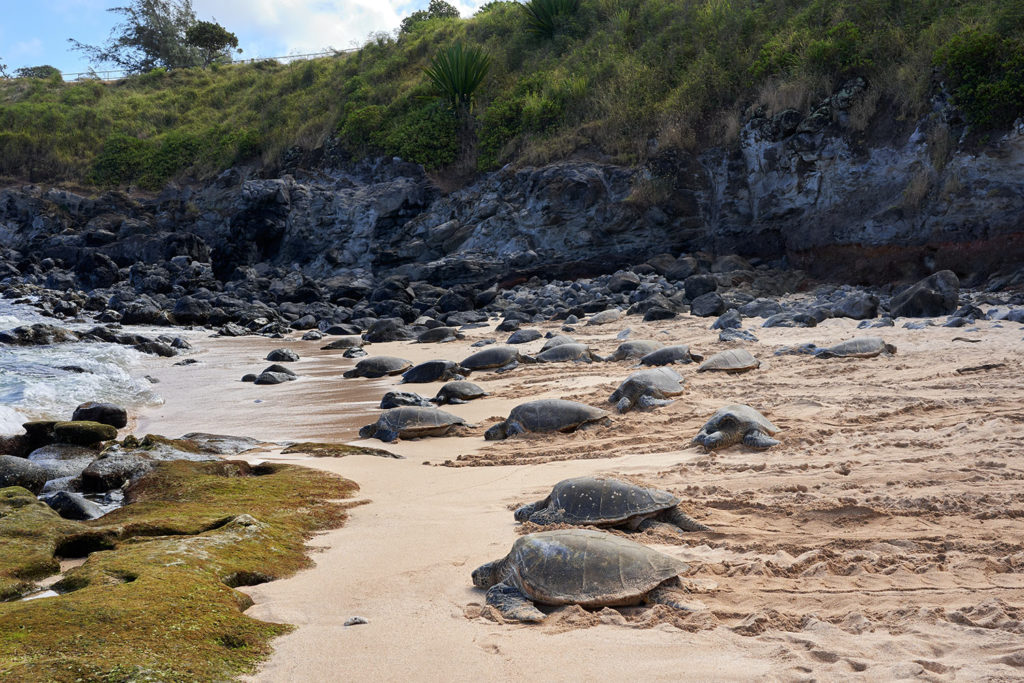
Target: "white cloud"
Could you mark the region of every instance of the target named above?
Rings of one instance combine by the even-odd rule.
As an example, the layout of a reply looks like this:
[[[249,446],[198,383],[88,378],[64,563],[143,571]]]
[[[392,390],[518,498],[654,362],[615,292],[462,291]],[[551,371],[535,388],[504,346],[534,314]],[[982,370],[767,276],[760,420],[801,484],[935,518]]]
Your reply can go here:
[[[328,48],[345,49],[362,45],[370,34],[380,31],[392,31],[398,27],[403,17],[416,10],[426,8],[428,0],[193,0],[193,8],[200,19],[216,18],[218,22],[239,36],[244,58],[280,56],[267,52],[284,50],[284,54],[318,52]],[[469,16],[487,0],[458,0],[451,3],[457,7],[465,18]]]

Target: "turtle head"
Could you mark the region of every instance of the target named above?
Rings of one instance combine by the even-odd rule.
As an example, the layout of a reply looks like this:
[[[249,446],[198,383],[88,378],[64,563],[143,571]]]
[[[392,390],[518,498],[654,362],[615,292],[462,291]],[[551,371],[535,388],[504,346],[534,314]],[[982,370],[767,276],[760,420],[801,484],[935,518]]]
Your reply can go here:
[[[895,345],[888,343],[884,343],[884,351],[891,355],[897,353],[897,348]]]
[[[694,437],[690,443],[703,446],[705,452],[716,449],[724,441],[724,436],[721,431],[708,432],[706,429],[702,429],[700,433]]]
[[[494,425],[485,432],[484,436],[485,440],[502,440],[508,437],[507,428],[507,421],[503,421]]]
[[[480,566],[472,572],[472,577],[473,583],[477,588],[487,589],[499,582],[496,570],[501,560],[489,562]]]
[[[376,423],[363,426],[359,431],[359,437],[363,439],[367,439],[371,438],[376,434],[377,428]]]
[[[539,503],[529,503],[531,504],[523,505],[514,511],[514,517],[517,522],[523,522],[528,521],[537,508]]]

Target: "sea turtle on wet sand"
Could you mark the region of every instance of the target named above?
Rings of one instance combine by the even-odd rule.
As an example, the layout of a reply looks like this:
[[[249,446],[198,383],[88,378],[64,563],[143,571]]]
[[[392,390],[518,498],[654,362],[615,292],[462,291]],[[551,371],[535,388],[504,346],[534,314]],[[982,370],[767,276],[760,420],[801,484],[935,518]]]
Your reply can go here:
[[[813,355],[817,358],[838,358],[842,357],[869,358],[877,356],[883,353],[894,354],[898,351],[894,345],[887,343],[880,337],[857,337],[826,348],[818,348],[812,351]]]
[[[585,344],[574,343],[572,344],[562,344],[541,352],[536,357],[536,361],[542,363],[569,362],[582,362],[603,361],[603,358],[596,354]]]
[[[489,428],[484,435],[486,440],[501,440],[525,432],[570,432],[583,427],[596,424],[611,425],[607,411],[577,402],[558,399],[543,399],[525,403],[513,408],[506,420]]]
[[[672,369],[665,367],[658,367],[633,373],[622,382],[609,398],[609,402],[616,404],[616,410],[620,413],[625,413],[637,407],[646,410],[670,404],[674,402],[667,397],[683,394],[684,379]]]
[[[664,348],[664,344],[657,341],[645,340],[624,341],[608,359],[610,361],[615,361],[639,359],[652,352]]]
[[[577,343],[575,339],[566,335],[556,335],[547,339],[541,349],[541,352],[545,351],[563,344],[575,344]]]
[[[639,361],[639,365],[655,366],[659,366],[678,363],[685,364],[693,362],[700,362],[704,356],[691,352],[689,345],[681,344],[666,347],[654,350],[641,357]]]
[[[705,424],[690,443],[702,445],[706,451],[725,448],[741,442],[747,447],[757,449],[764,449],[780,444],[778,440],[770,438],[780,430],[755,409],[745,405],[733,404],[721,408]]]
[[[402,383],[428,383],[438,381],[460,380],[465,378],[459,373],[463,370],[456,362],[444,360],[431,360],[415,366],[403,373]]]
[[[373,356],[361,360],[351,369],[343,373],[343,377],[348,378],[360,377],[377,378],[387,375],[394,375],[401,374],[413,366],[412,361],[390,356]]]
[[[416,338],[416,343],[444,343],[464,339],[465,335],[453,327],[436,327],[423,332]]]
[[[504,618],[527,622],[542,622],[546,615],[532,603],[552,605],[575,604],[592,608],[638,604],[663,604],[679,609],[691,609],[685,604],[686,596],[679,584],[678,576],[690,569],[683,561],[607,532],[582,529],[564,529],[524,535],[516,540],[508,556],[480,566],[472,574],[473,585],[487,590],[486,603],[496,608]]]
[[[713,371],[719,371],[729,373],[741,373],[756,369],[760,366],[760,361],[747,351],[743,349],[731,349],[714,354],[702,363],[698,368],[698,372]]]
[[[376,422],[362,427],[359,432],[360,439],[377,438],[385,442],[392,442],[398,439],[411,439],[434,436],[441,436],[447,433],[455,426],[468,424],[464,419],[433,407],[416,407],[410,406],[394,408],[382,413]]]
[[[710,531],[710,528],[692,519],[679,509],[680,499],[668,492],[636,485],[619,479],[595,477],[581,477],[564,480],[555,484],[550,494],[542,500],[518,508],[514,514],[516,521],[543,525],[558,524],[624,527],[633,530],[669,526],[681,531]]]
[[[441,387],[435,397],[431,401],[439,405],[450,404],[460,404],[489,395],[485,390],[476,384],[465,380],[450,382]]]
[[[360,347],[365,343],[359,336],[342,336],[321,347],[321,350],[341,350]]]
[[[493,345],[471,355],[459,363],[464,371],[473,371],[491,369],[501,372],[511,370],[518,366],[519,362],[530,363],[534,362],[533,358],[521,353],[516,347],[504,345]]]

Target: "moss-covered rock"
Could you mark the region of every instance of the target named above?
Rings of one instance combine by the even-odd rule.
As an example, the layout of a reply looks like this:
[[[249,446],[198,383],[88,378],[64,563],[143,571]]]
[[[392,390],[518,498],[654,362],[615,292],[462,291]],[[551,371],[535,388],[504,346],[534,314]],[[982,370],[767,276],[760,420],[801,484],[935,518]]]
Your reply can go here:
[[[0,588],[7,577],[26,574],[36,578],[57,571],[54,552],[77,556],[99,548],[110,551],[91,554],[83,565],[69,571],[54,587],[63,595],[49,599],[0,604],[0,679],[24,681],[125,680],[226,680],[253,669],[258,660],[268,655],[270,638],[290,630],[289,626],[259,622],[241,613],[251,603],[248,597],[232,588],[284,577],[310,564],[304,545],[311,532],[339,526],[346,517],[345,506],[331,501],[349,497],[359,487],[340,477],[287,465],[248,466],[238,462],[176,462],[162,462],[126,490],[128,505],[97,520],[82,523],[63,520],[24,490],[0,490]],[[10,509],[24,511],[9,524],[12,529],[34,530],[31,543],[8,547],[4,534]],[[8,589],[18,580],[7,578]],[[4,506],[5,495],[15,502]],[[8,558],[23,555],[17,563]]]
[[[60,540],[77,529],[76,525],[64,521],[44,503],[38,500],[33,493],[22,487],[0,488],[0,602],[19,597],[32,587],[32,581],[52,574],[59,570],[59,562],[53,557]],[[0,679],[4,669],[0,663]]]
[[[117,438],[117,429],[109,425],[91,421],[71,421],[56,423],[53,428],[54,438],[57,442],[86,446]]]
[[[325,443],[304,442],[291,445],[282,450],[282,454],[305,454],[314,457],[342,457],[350,455],[372,455],[384,457],[396,457],[391,453],[382,449],[336,443]]]

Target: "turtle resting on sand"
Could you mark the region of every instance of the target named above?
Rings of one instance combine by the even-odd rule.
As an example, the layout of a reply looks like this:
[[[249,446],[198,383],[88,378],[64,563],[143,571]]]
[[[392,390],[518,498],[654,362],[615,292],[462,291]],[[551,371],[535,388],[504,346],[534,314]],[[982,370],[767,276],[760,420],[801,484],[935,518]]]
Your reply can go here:
[[[618,413],[624,413],[637,407],[645,410],[667,405],[674,402],[667,397],[683,394],[684,379],[672,369],[664,366],[635,372],[625,379],[609,398],[609,403],[615,403]]]
[[[464,371],[473,371],[489,369],[497,369],[497,371],[508,371],[518,366],[519,362],[530,363],[534,362],[533,358],[520,352],[516,347],[504,345],[492,345],[471,355],[459,363]]]
[[[689,564],[629,540],[602,531],[579,529],[565,529],[528,534],[517,539],[506,557],[480,566],[472,572],[473,585],[486,590],[486,603],[494,607],[507,619],[529,622],[542,622],[546,615],[532,603],[552,605],[574,604],[594,608],[638,604],[664,604],[677,609],[689,609],[685,603],[686,595],[680,587],[678,576],[689,570]]]
[[[464,339],[465,335],[453,327],[436,327],[427,330],[418,335],[416,339],[416,343],[443,343],[457,340]]]
[[[612,361],[639,359],[656,350],[664,348],[664,346],[661,342],[648,340],[635,340],[623,342],[607,360]]]
[[[542,352],[563,344],[577,344],[576,340],[566,335],[556,335],[547,339],[541,349]]]
[[[691,352],[688,345],[674,345],[654,350],[641,357],[639,361],[639,365],[658,366],[679,363],[688,363],[701,361],[703,356]]]
[[[603,361],[603,358],[596,354],[585,344],[573,343],[569,344],[562,344],[541,352],[536,357],[536,361],[543,363],[566,362],[572,361],[577,362],[582,362]]]
[[[398,439],[411,439],[434,436],[441,436],[457,425],[467,425],[462,418],[433,407],[416,407],[410,406],[391,409],[381,414],[376,422],[362,427],[359,432],[360,439],[377,438],[385,442],[392,442]]]
[[[489,395],[485,390],[476,384],[465,380],[450,382],[441,387],[435,397],[431,401],[440,405],[449,404],[460,404]]]
[[[549,495],[542,500],[518,508],[514,514],[516,521],[542,525],[559,524],[623,527],[633,530],[669,526],[681,531],[710,531],[710,528],[692,519],[678,508],[680,499],[665,491],[640,486],[614,478],[580,477],[561,481],[556,484]]]
[[[611,424],[607,411],[577,402],[558,399],[543,399],[522,404],[514,408],[506,420],[489,428],[484,435],[486,440],[501,440],[525,432],[570,432],[582,427],[598,423],[607,425]]]
[[[374,356],[360,360],[355,367],[343,373],[343,377],[348,378],[360,377],[377,378],[387,375],[395,375],[400,374],[411,368],[413,364],[407,360],[389,356]]]
[[[731,349],[714,354],[702,363],[698,368],[698,372],[713,371],[719,371],[729,373],[741,373],[756,369],[760,366],[760,361],[747,351],[743,349]]]
[[[756,410],[746,405],[734,404],[725,406],[712,416],[693,439],[692,443],[702,445],[706,451],[725,448],[741,442],[748,447],[756,449],[764,449],[780,444],[778,440],[770,438],[780,430]]]
[[[460,380],[465,378],[459,373],[462,369],[456,362],[444,360],[431,360],[415,366],[403,373],[402,383],[428,383],[438,381]]]
[[[894,345],[887,343],[879,337],[857,337],[826,348],[818,348],[812,351],[813,355],[818,358],[833,358],[842,357],[869,358],[877,356],[883,353],[894,354],[898,351]]]

